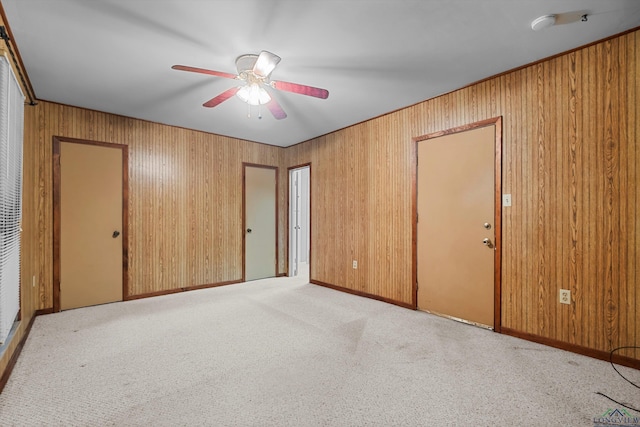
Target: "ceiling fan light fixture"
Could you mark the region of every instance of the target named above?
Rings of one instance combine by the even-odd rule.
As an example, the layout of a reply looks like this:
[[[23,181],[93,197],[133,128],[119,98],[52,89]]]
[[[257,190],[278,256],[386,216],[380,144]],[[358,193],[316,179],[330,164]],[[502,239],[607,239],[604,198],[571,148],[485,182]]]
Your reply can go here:
[[[267,104],[271,101],[271,97],[265,89],[261,87],[257,83],[253,83],[241,87],[236,94],[242,101],[250,105],[254,106]]]
[[[549,15],[540,16],[531,22],[531,28],[535,31],[539,31],[550,27],[556,24],[556,15],[551,14]]]
[[[234,94],[249,106],[249,118],[251,113],[251,107],[265,105],[276,120],[285,119],[287,115],[276,99],[271,96],[264,87],[269,87],[274,90],[295,93],[322,99],[326,99],[330,93],[326,89],[278,80],[270,80],[270,75],[280,61],[280,57],[268,51],[262,51],[259,55],[251,54],[242,55],[236,58],[237,75],[224,72],[182,65],[173,65],[172,69],[216,76],[244,82],[239,86],[231,87],[203,104],[204,107],[213,108],[233,97]],[[257,118],[262,118],[258,107],[259,114]]]

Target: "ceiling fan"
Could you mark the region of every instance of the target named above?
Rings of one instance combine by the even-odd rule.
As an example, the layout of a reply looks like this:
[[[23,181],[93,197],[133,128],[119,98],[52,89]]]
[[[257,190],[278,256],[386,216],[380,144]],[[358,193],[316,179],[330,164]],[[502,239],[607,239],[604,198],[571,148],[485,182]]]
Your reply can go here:
[[[205,74],[243,81],[243,85],[231,88],[204,103],[203,106],[211,108],[220,104],[235,95],[251,106],[266,105],[276,120],[285,119],[287,115],[279,104],[267,91],[264,87],[269,87],[279,90],[326,99],[330,93],[325,89],[270,79],[271,74],[282,58],[268,51],[262,51],[259,55],[249,54],[239,56],[236,60],[237,75],[229,73],[181,65],[173,65],[172,69]]]

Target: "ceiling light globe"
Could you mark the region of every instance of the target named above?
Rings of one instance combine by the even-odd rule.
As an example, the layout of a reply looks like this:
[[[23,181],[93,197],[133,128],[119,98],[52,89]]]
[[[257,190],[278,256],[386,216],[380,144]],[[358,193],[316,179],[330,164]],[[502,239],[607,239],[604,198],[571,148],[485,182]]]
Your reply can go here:
[[[242,101],[249,104],[254,106],[266,104],[271,101],[271,97],[265,89],[261,87],[256,83],[254,83],[241,87],[236,94]]]
[[[532,21],[531,26],[532,30],[539,31],[552,26],[555,25],[556,19],[556,15],[546,15],[539,17]]]

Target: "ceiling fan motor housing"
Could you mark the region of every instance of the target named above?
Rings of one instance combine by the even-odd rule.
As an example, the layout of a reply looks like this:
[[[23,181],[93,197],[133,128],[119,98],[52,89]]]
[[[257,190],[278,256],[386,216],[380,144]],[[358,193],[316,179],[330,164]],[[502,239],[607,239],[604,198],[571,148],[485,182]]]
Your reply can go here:
[[[239,74],[245,73],[249,71],[253,70],[255,64],[258,57],[258,55],[252,54],[246,54],[239,56],[236,60],[236,67]]]

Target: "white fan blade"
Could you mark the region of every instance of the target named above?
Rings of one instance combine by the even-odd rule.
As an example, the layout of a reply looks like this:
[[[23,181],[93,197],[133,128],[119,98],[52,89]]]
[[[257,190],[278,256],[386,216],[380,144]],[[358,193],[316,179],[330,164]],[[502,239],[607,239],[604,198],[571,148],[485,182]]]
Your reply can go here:
[[[253,68],[253,73],[261,77],[265,78],[269,76],[281,59],[280,57],[270,52],[266,51],[262,51],[258,57]]]

